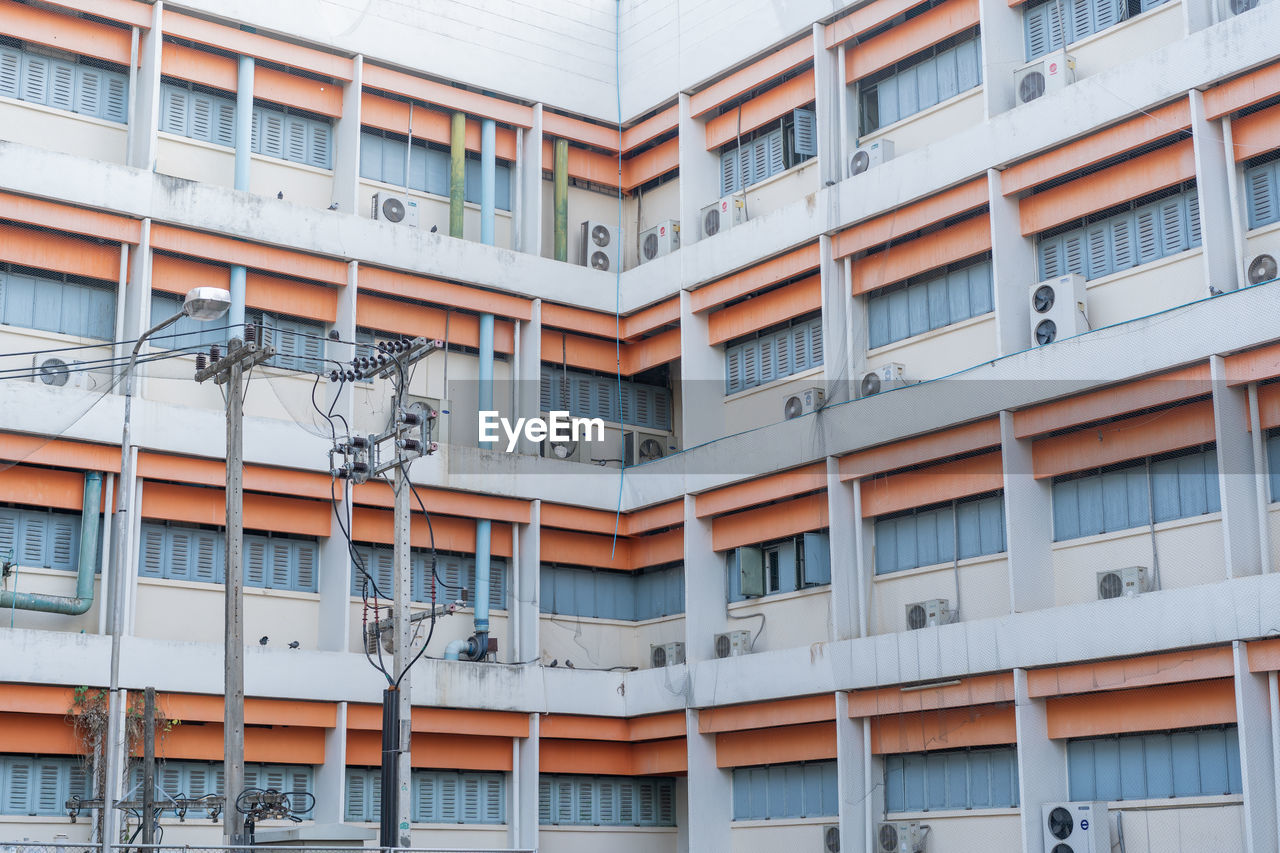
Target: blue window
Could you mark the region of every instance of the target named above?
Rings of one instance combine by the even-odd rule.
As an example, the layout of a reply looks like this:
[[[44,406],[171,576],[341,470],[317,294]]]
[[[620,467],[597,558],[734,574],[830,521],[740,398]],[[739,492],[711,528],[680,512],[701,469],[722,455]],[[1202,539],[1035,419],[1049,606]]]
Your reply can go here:
[[[730,195],[782,172],[816,155],[816,113],[810,109],[797,109],[781,118],[775,123],[742,135],[741,144],[737,139],[725,146],[721,153],[721,196]],[[724,109],[738,110],[736,105]]]
[[[1017,760],[1016,747],[1002,747],[951,751],[937,751],[890,755],[884,757],[885,803],[887,812],[902,812],[998,808],[1015,808],[1019,806]]]
[[[506,786],[505,774],[414,769],[411,779],[411,821],[415,823],[488,824],[505,824]],[[344,820],[348,822],[377,822],[380,818],[380,769],[348,768],[346,772],[346,800]]]
[[[222,530],[146,522],[141,527],[141,554],[139,576],[220,584],[225,582],[225,537]],[[291,538],[278,535],[245,534],[243,544],[244,584],[251,587],[312,592],[317,591],[318,544],[315,540]]]
[[[600,375],[558,368],[544,364],[541,371],[540,390],[540,411],[568,411],[573,417],[592,418],[598,417],[606,421],[661,430],[671,430],[671,392],[663,387],[625,380],[620,383],[616,376]]]
[[[207,762],[188,760],[169,760],[157,763],[154,795],[158,801],[157,807],[162,808],[166,798],[197,798],[210,794],[223,794],[224,774],[221,762]],[[313,791],[314,768],[309,765],[270,765],[258,763],[245,763],[245,788],[272,788],[279,791],[300,793]],[[142,767],[136,766],[130,769],[129,789],[125,799],[140,798],[142,787]],[[297,798],[292,805],[303,806],[303,798]]]
[[[540,573],[541,582],[540,612],[562,615],[637,621],[659,618],[684,612],[684,577],[682,565],[646,569],[638,572],[623,572],[543,564]]]
[[[332,127],[329,119],[304,116],[289,108],[255,104],[252,115],[251,148],[254,153],[325,169],[331,168],[332,150]]]
[[[1163,4],[1169,0],[1038,0],[1034,0],[1024,8],[1024,25],[1027,60],[1033,59],[1110,27],[1130,17]]]
[[[263,104],[254,106],[252,114],[251,152],[324,169],[332,168],[332,125],[329,119],[306,114],[287,107]],[[162,85],[160,131],[234,148],[236,96],[218,93],[180,81],[167,81]]]
[[[362,178],[447,197],[450,193],[450,156],[448,151],[428,144],[423,140],[414,140],[408,164],[408,181],[405,176],[407,138],[397,135],[365,130],[361,132],[360,149],[360,174]],[[495,208],[507,211],[511,210],[512,182],[511,166],[499,160],[495,168]],[[464,201],[479,204],[481,200],[481,162],[477,156],[468,156],[465,163],[464,184]]]
[[[1005,524],[1002,494],[962,500],[943,505],[922,508],[901,514],[878,518],[875,524],[875,573],[879,575],[903,570],[1003,552],[1005,548]]]
[[[0,96],[18,99],[119,123],[127,123],[128,78],[126,74],[94,66],[94,60],[83,58],[78,61],[70,61],[44,56],[30,49],[25,50],[13,45],[0,44]]]
[[[1268,435],[1265,452],[1267,458],[1270,484],[1270,494],[1272,502],[1280,501],[1280,430],[1271,430]]]
[[[28,271],[18,267],[0,266],[0,322],[9,325],[108,341],[114,338],[116,303],[116,285],[46,272]]]
[[[158,348],[205,350],[212,344],[225,345],[233,331],[236,336],[243,336],[241,329],[229,330],[225,320],[206,322],[184,316],[148,340]],[[151,300],[150,324],[158,323],[182,310],[183,297],[153,290]]]
[[[266,363],[276,367],[312,373],[322,373],[326,370],[325,355],[325,329],[323,324],[315,321],[263,312],[249,311],[246,315],[246,321],[258,324],[264,331],[261,339],[275,348],[276,355]]]
[[[732,602],[830,584],[831,580],[831,567],[829,538],[826,532],[816,532],[734,549],[726,558],[728,600]]]
[[[779,764],[767,766],[735,768],[733,772],[733,820],[757,820],[820,817],[836,817],[839,812],[837,765],[835,761]]]
[[[165,81],[161,87],[161,108],[159,131],[228,147],[235,147],[235,117],[236,99],[234,95],[219,94],[184,81]]]
[[[468,602],[474,602],[476,597],[475,559],[473,555],[437,552],[435,602],[448,602],[461,598],[461,589],[466,588]],[[357,545],[356,550],[380,597],[391,599],[394,584],[394,549],[386,545]],[[412,576],[411,597],[413,601],[427,602],[432,600],[432,588],[429,549],[412,548],[411,553],[411,572]],[[507,565],[505,559],[491,556],[490,573],[490,605],[492,609],[506,609],[506,589]],[[351,595],[360,597],[365,577],[358,567],[352,565]],[[371,587],[369,595],[375,594]]]
[[[1247,197],[1248,228],[1257,228],[1280,220],[1280,159],[1271,159],[1270,161],[1250,166],[1245,173]]]
[[[675,779],[663,777],[632,778],[628,777],[552,775],[542,774],[539,780],[539,823],[544,825],[587,826],[675,826]]]
[[[1151,523],[1212,513],[1220,510],[1217,458],[1214,449],[1197,449],[1108,467],[1088,473],[1057,478],[1053,486],[1054,528],[1056,541],[1060,541],[1146,525]]]
[[[1040,279],[1045,280],[1068,274],[1081,274],[1087,279],[1098,278],[1190,249],[1201,244],[1199,209],[1196,190],[1191,187],[1171,196],[1148,202],[1140,200],[1115,212],[1092,216],[1089,224],[1040,238],[1037,245]]]
[[[823,365],[823,337],[821,315],[810,315],[790,321],[785,325],[764,330],[725,346],[726,394],[732,394]]]
[[[974,29],[910,57],[859,82],[861,101],[861,134],[868,134],[974,88],[981,84],[981,44],[978,32]]]
[[[1242,794],[1242,785],[1237,726],[1231,726],[1139,734],[1126,734],[1069,741],[1067,747],[1070,798],[1074,801],[1109,801]]]
[[[10,560],[19,567],[42,568],[75,571],[78,567],[80,540],[81,514],[46,510],[0,507],[0,561]]]
[[[89,784],[83,763],[79,758],[0,755],[0,814],[32,816],[37,815],[66,816],[65,802],[70,796],[90,797]]]
[[[916,277],[874,292],[868,297],[869,349],[878,347],[994,311],[992,267],[990,259],[974,264],[950,267],[946,270]],[[866,262],[875,263],[873,255]]]

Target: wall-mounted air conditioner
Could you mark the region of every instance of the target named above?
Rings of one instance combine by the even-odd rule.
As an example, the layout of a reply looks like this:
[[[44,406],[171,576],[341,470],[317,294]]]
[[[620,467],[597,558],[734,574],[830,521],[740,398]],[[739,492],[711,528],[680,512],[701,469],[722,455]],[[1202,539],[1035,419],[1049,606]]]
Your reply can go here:
[[[372,200],[371,219],[417,228],[419,221],[418,201],[403,195],[384,192],[374,193]]]
[[[954,623],[958,615],[950,606],[948,599],[933,599],[925,601],[911,603],[906,605],[906,622],[908,630],[916,630],[924,628]]]
[[[580,259],[581,264],[595,270],[610,272],[617,272],[620,268],[620,249],[622,234],[615,226],[595,221],[586,221],[581,224],[580,229],[582,249]]]
[[[724,658],[749,654],[751,650],[751,632],[744,630],[740,630],[715,635],[714,644],[716,658]]]
[[[571,440],[565,441],[553,441],[549,437],[540,443],[540,455],[547,458],[576,462],[586,461],[584,450],[584,442]]]
[[[626,431],[624,438],[624,452],[625,464],[629,467],[663,458],[669,453],[674,452],[678,449],[673,436],[647,433],[635,431]]]
[[[890,362],[864,374],[859,382],[858,393],[859,398],[865,398],[886,391],[906,386],[910,383],[905,374],[905,368],[903,364],[895,362]]]
[[[725,196],[717,202],[702,209],[699,216],[700,226],[700,238],[707,238],[726,231],[745,220],[745,200],[740,196]]]
[[[884,822],[877,824],[875,840],[876,844],[876,853],[921,853],[924,849],[924,840],[928,832],[928,827],[912,822]]]
[[[1217,0],[1217,22],[1226,21],[1271,1],[1272,0]]]
[[[1048,853],[1108,853],[1112,850],[1107,804],[1100,802],[1086,803],[1047,803],[1042,806],[1043,849]]]
[[[650,645],[651,653],[650,661],[653,668],[659,668],[685,662],[685,645],[682,641],[663,644]]]
[[[65,359],[53,356],[38,354],[33,357],[31,381],[49,387],[62,387],[86,390],[94,390],[98,384],[98,380],[85,366],[84,362]]]
[[[639,247],[639,263],[642,264],[675,251],[680,248],[680,222],[673,220],[666,220],[653,227],[641,232]]]
[[[1280,272],[1276,259],[1273,255],[1264,253],[1256,256],[1251,259],[1247,267],[1247,280],[1249,285],[1261,284],[1276,280]]]
[[[848,175],[852,177],[863,173],[892,159],[894,150],[892,141],[887,139],[879,139],[856,149],[850,157],[848,165]]]
[[[825,393],[823,389],[814,387],[805,389],[795,394],[789,395],[784,402],[783,411],[784,420],[788,420],[812,413],[820,409],[825,401]]]
[[[823,850],[826,853],[841,853],[840,833],[840,829],[838,825],[825,825],[823,828]]]
[[[1146,567],[1134,566],[1114,570],[1098,572],[1096,578],[1098,598],[1104,600],[1137,595],[1151,590],[1151,577]]]
[[[1033,346],[1044,346],[1057,340],[1080,334],[1089,330],[1085,281],[1083,275],[1071,274],[1035,284],[1030,289],[1030,322]]]
[[[1015,94],[1018,104],[1028,103],[1045,95],[1060,91],[1075,81],[1075,59],[1061,49],[1045,55],[1019,68],[1015,73]]]

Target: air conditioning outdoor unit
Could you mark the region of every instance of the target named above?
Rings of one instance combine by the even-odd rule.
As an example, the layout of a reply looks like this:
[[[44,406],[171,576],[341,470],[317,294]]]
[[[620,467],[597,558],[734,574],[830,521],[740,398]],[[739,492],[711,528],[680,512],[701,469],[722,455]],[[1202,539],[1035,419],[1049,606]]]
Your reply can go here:
[[[657,645],[651,645],[651,667],[658,668],[685,662],[685,644],[680,641]]]
[[[1062,48],[1023,66],[1015,72],[1015,94],[1018,104],[1028,103],[1045,95],[1060,91],[1075,81],[1075,59],[1067,54]]]
[[[728,230],[735,225],[745,221],[745,200],[740,196],[727,196],[722,198],[717,202],[702,209],[700,213],[700,238],[707,238]]]
[[[840,833],[838,825],[827,825],[823,827],[823,839],[824,845],[823,850],[827,853],[840,853],[841,849],[840,840]]]
[[[675,450],[673,438],[669,436],[660,436],[639,432],[630,431],[625,434],[624,441],[624,451],[625,463],[628,467],[662,458],[669,452]]]
[[[876,826],[876,853],[921,853],[924,849],[924,840],[929,828],[913,822],[882,822]]]
[[[892,141],[887,139],[881,139],[870,143],[866,146],[857,148],[851,156],[848,165],[848,175],[852,177],[863,173],[893,158],[894,149]]]
[[[1280,267],[1278,267],[1277,260],[1273,255],[1264,253],[1251,258],[1247,268],[1247,279],[1249,285],[1263,284],[1277,279],[1280,274]]]
[[[86,369],[83,362],[44,355],[34,355],[32,365],[32,382],[50,387],[62,387],[92,390],[98,385],[97,379]]]
[[[642,264],[675,251],[680,248],[680,222],[673,220],[666,220],[653,227],[641,232],[639,248],[639,263]]]
[[[542,457],[574,462],[584,462],[583,442],[570,440],[566,441],[553,441],[549,437],[540,443],[540,453]]]
[[[595,270],[610,272],[619,271],[620,257],[621,233],[615,226],[595,221],[586,221],[581,224],[580,229],[582,249],[581,254],[581,264]]]
[[[858,397],[863,398],[910,384],[905,375],[905,368],[903,364],[895,362],[890,362],[864,374],[859,382]]]
[[[1045,853],[1108,853],[1112,850],[1107,804],[1100,802],[1083,803],[1047,803],[1042,806],[1042,823]]]
[[[751,631],[741,630],[718,634],[715,637],[715,653],[717,658],[724,658],[749,654],[751,650]]]
[[[416,228],[419,222],[418,201],[403,195],[383,192],[373,194],[371,216],[374,219]]]
[[[795,394],[788,396],[784,403],[783,416],[785,420],[789,420],[812,413],[820,409],[825,401],[825,393],[822,388],[807,388]]]
[[[1088,331],[1090,327],[1087,317],[1087,302],[1084,276],[1072,274],[1035,284],[1029,289],[1030,321],[1033,346],[1041,346]]]
[[[950,624],[956,621],[957,613],[950,608],[949,599],[932,599],[930,600],[906,604],[906,623],[909,630],[917,630],[922,628]]]
[[[1133,596],[1151,590],[1151,579],[1146,567],[1134,566],[1115,570],[1098,572],[1096,576],[1098,597],[1101,600]]]
[[[1271,0],[1218,0],[1217,4],[1218,10],[1217,22],[1222,22],[1249,11]]]

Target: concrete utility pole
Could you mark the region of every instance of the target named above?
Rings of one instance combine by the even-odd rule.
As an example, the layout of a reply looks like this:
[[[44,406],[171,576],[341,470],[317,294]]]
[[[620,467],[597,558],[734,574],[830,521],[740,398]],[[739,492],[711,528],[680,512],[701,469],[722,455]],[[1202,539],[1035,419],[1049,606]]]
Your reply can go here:
[[[243,607],[243,428],[244,371],[275,356],[274,348],[257,344],[251,327],[246,327],[247,343],[238,338],[231,338],[226,355],[196,372],[196,381],[202,383],[212,377],[217,385],[225,385],[227,424],[226,482],[226,524],[224,688],[224,843],[230,845],[245,844],[243,817],[234,806],[244,786],[244,662]]]
[[[397,447],[397,463],[393,478],[395,494],[394,512],[395,538],[393,554],[395,569],[393,614],[395,637],[393,664],[394,670],[403,679],[398,690],[399,715],[399,752],[397,756],[398,847],[411,847],[410,819],[411,811],[411,678],[407,670],[412,659],[410,645],[412,635],[410,617],[412,576],[411,549],[411,504],[412,485],[407,475],[407,463],[401,459],[401,448]],[[434,583],[434,578],[428,578],[427,582]],[[397,423],[401,419],[397,411]]]

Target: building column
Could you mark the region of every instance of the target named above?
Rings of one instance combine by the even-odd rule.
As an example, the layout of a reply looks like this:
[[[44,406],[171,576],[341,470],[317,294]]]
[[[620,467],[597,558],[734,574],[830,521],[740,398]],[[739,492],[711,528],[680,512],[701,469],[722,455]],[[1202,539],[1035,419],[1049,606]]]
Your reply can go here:
[[[1012,412],[1004,411],[999,413],[1004,484],[1004,503],[1007,559],[1009,576],[1011,611],[1016,613],[1052,607],[1055,597],[1052,551],[1053,532],[1052,528],[1051,481],[1035,479],[1032,461],[1032,440],[1015,438]]]
[[[543,104],[535,104],[532,109],[532,125],[528,130],[519,131],[516,188],[517,199],[514,205],[513,247],[516,252],[540,255],[542,243],[543,173],[545,166],[543,162]]]
[[[688,762],[687,784],[688,798],[688,832],[689,850],[693,853],[731,850],[732,794],[732,772],[718,767],[716,757],[716,734],[702,734],[699,728],[699,711],[688,708],[686,715]]]
[[[1247,284],[1247,266],[1249,258],[1247,248],[1246,234],[1248,230],[1244,182],[1242,170],[1232,155],[1228,163],[1226,179],[1232,239],[1232,248],[1236,261],[1232,288],[1238,288]],[[1225,116],[1217,122],[1223,134],[1223,146],[1226,152],[1234,152],[1233,127],[1230,116]]]
[[[1260,517],[1250,423],[1248,386],[1228,386],[1225,359],[1216,355],[1210,357],[1212,395],[1215,423],[1215,449],[1217,461],[1225,556],[1226,578],[1260,574],[1264,563],[1261,545]]]
[[[540,713],[530,713],[529,718],[529,732],[527,738],[517,738],[513,740],[513,769],[509,784],[508,846],[521,849],[536,850],[539,845],[539,823],[538,819],[539,791]]]
[[[853,535],[853,550],[855,562],[855,577],[857,609],[854,636],[868,636],[872,634],[871,610],[874,604],[872,580],[874,576],[874,519],[863,518],[861,495],[861,479],[848,482],[851,517],[850,528]]]
[[[1021,7],[1011,7],[1006,0],[979,0],[979,17],[981,37],[983,95],[985,112],[985,117],[989,119],[1016,106],[1013,82],[1014,72],[1026,62],[1024,27]]]
[[[541,317],[541,299],[534,299],[531,306],[531,315],[528,321],[517,320],[517,351],[515,355],[515,417],[535,417],[540,414],[541,404],[540,386],[541,382],[541,338],[542,334]],[[537,455],[539,451],[538,444],[522,436],[517,447],[519,453]]]
[[[1216,6],[1216,2],[1191,2],[1182,4],[1185,30],[1188,35],[1211,26],[1219,17],[1218,11],[1212,7]]]
[[[336,204],[339,212],[349,214],[357,214],[359,178],[359,152],[361,140],[361,108],[363,55],[356,55],[353,60],[351,81],[343,88],[342,114],[335,124],[334,133],[334,171],[331,201]]]
[[[680,197],[681,243],[685,245],[695,242],[700,238],[701,227],[699,218],[700,210],[720,198],[720,162],[717,154],[707,151],[705,143],[706,138],[704,123],[692,117],[689,95],[681,92],[679,99],[678,140],[680,168]]]
[[[1192,89],[1189,94],[1196,175],[1196,184],[1206,286],[1204,295],[1209,295],[1208,288],[1213,287],[1220,291],[1235,290],[1239,282],[1236,272],[1238,268],[1232,224],[1228,171],[1234,168],[1234,158],[1224,146],[1224,122],[1206,118],[1202,92]]]
[[[839,181],[847,176],[846,167],[857,145],[860,128],[860,106],[856,93],[856,88],[847,84],[847,66],[850,48],[847,42],[837,48],[836,79],[839,90],[837,101],[840,111],[837,131],[839,135]]]
[[[831,236],[821,235],[819,239],[824,361],[824,389],[827,403],[844,402],[854,398],[855,378],[854,334],[852,330],[855,323],[866,324],[858,309],[862,305],[852,297],[848,278],[845,274],[845,264],[833,257]]]
[[[825,39],[825,26],[815,22],[812,28],[816,99],[815,104],[820,186],[838,183],[843,177],[842,139],[843,115],[842,101],[844,86],[842,74],[843,66],[838,53],[827,49]],[[838,205],[838,193],[829,193],[833,205]],[[830,221],[839,222],[838,210]]]
[[[1017,748],[1019,799],[1021,810],[1022,850],[1026,853],[1051,853],[1044,847],[1044,834],[1041,827],[1043,803],[1068,801],[1066,741],[1055,741],[1048,737],[1046,704],[1044,700],[1030,698],[1028,693],[1027,670],[1014,668],[1015,716],[1018,742]]]
[[[509,630],[512,635],[512,662],[519,662],[535,660],[540,657],[540,517],[541,500],[536,499],[530,502],[530,523],[523,525],[517,525],[516,531],[518,559],[514,561],[512,582],[513,599],[510,605],[515,624]]]
[[[359,571],[353,566],[346,532],[351,532],[351,503],[347,480],[339,480],[343,490],[342,501],[330,515],[331,533],[320,545],[318,647],[324,651],[350,651],[350,594],[352,573]],[[354,346],[348,342],[355,340],[355,321],[358,290],[358,262],[350,261],[347,268],[347,285],[338,292],[337,316],[333,327],[341,340],[326,342],[326,357],[341,362],[349,362],[355,355]],[[354,404],[350,386],[346,383],[326,383],[324,405],[333,409],[335,422],[354,423]],[[335,513],[343,514],[340,522]]]
[[[1273,764],[1275,742],[1273,728],[1271,674],[1266,672],[1255,673],[1250,671],[1246,643],[1236,640],[1233,645],[1234,677],[1241,774],[1243,785],[1243,810],[1246,853],[1277,853],[1277,794],[1276,769]]]
[[[139,33],[138,67],[130,76],[134,83],[131,98],[128,129],[128,150],[125,155],[127,165],[146,170],[155,170],[156,152],[160,110],[160,99],[163,1],[158,0],[153,4],[150,27]]]
[[[883,786],[869,784],[872,775],[870,771],[871,759],[868,736],[869,721],[865,719],[851,719],[848,712],[849,694],[839,690],[835,695],[836,716],[837,764],[839,799],[839,818],[841,849],[853,851],[874,849],[872,835],[874,811],[867,806],[872,803],[871,791],[883,791]]]
[[[866,370],[867,354],[869,347],[868,301],[866,295],[853,296],[852,291],[852,283],[854,263],[853,256],[848,255],[838,261],[842,270],[841,283],[845,300],[847,317],[846,324],[846,333],[848,337],[848,380],[850,384],[850,398],[856,398],[861,378]]]
[[[725,557],[712,549],[712,519],[703,519],[696,516],[694,495],[685,495],[684,543],[685,557],[684,565],[686,613],[685,624],[686,660],[690,663],[714,659],[714,636],[728,629]],[[694,850],[722,849],[695,845]]]
[[[339,701],[335,703],[336,710],[334,727],[325,731],[324,762],[317,768],[315,780],[315,808],[310,817],[318,824],[343,823],[345,812],[347,717],[348,705],[347,701]]]
[[[834,642],[862,636],[861,611],[862,607],[858,549],[858,508],[855,493],[857,481],[841,482],[838,457],[828,457],[826,461],[827,473],[827,488],[831,566],[831,585],[830,608]]]
[[[680,376],[681,398],[681,438],[683,447],[690,447],[722,437],[725,433],[724,416],[724,351],[722,347],[709,345],[708,313],[695,313],[692,308],[691,294],[687,291],[680,291],[681,314],[679,331],[681,340]]]
[[[1018,198],[1003,196],[1001,173],[995,169],[989,169],[988,178],[993,278],[993,299],[996,322],[997,351],[1001,356],[1022,351],[1032,347],[1029,299],[1030,288],[1038,279],[1035,250],[1032,241],[1021,235]]]

